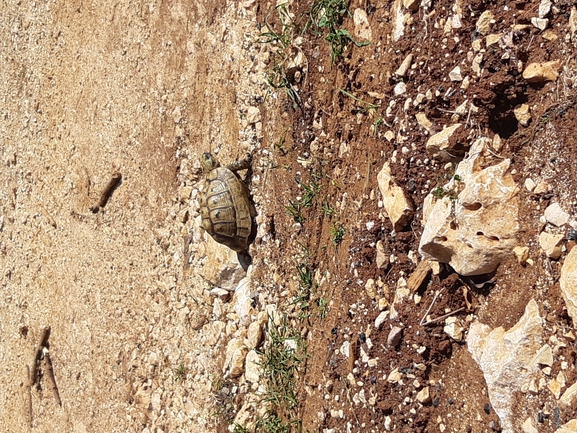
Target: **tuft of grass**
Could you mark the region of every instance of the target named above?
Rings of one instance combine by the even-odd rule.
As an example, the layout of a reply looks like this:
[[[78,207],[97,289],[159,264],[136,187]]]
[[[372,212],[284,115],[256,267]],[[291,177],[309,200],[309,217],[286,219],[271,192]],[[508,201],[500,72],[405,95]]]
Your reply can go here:
[[[278,141],[274,144],[275,149],[277,149],[282,156],[286,155],[287,151],[284,146],[286,140],[286,136],[288,132],[291,128],[289,125],[283,132],[280,137]]]
[[[215,378],[211,378],[212,389],[214,393],[214,401],[213,410],[211,414],[212,417],[217,419],[221,422],[227,424],[231,423],[234,418],[235,408],[236,410],[233,400],[235,396],[231,393],[232,383],[219,376]]]
[[[285,206],[285,210],[286,209],[288,214],[292,217],[295,222],[298,223],[302,224],[304,221],[304,217],[302,213],[303,208],[300,201],[294,201],[289,199],[289,204]]]
[[[300,318],[305,318],[309,317],[310,303],[311,296],[315,288],[313,272],[309,266],[303,263],[297,264],[297,271],[299,282],[299,290],[294,300],[291,304],[296,305],[300,308]]]
[[[181,364],[174,370],[175,376],[175,382],[177,382],[182,380],[185,378],[188,371],[186,367],[182,364]]]
[[[320,297],[317,302],[319,311],[319,316],[321,320],[324,320],[326,316],[328,313],[328,301],[324,298]]]
[[[341,93],[350,98],[361,104],[360,109],[360,111],[367,112],[374,112],[378,107],[379,109],[379,105],[377,104],[370,103],[359,98],[348,92],[343,89],[339,89]],[[381,119],[382,122],[382,116],[380,119]]]
[[[306,28],[312,28],[315,33],[322,33],[326,32],[324,39],[330,44],[331,50],[331,62],[334,64],[337,58],[341,57],[349,44],[352,43],[359,47],[369,45],[370,42],[357,42],[346,29],[339,28],[345,15],[350,16],[347,6],[346,0],[316,0],[308,14],[309,18]]]
[[[339,245],[342,241],[344,237],[346,231],[344,227],[341,223],[333,223],[330,228],[329,230],[329,234],[332,242],[335,246]]]
[[[270,87],[274,89],[284,89],[295,107],[303,107],[299,96],[295,89],[291,84],[287,74],[288,65],[292,60],[296,51],[298,51],[293,42],[296,37],[300,36],[302,30],[298,23],[288,9],[288,1],[277,5],[265,18],[264,22],[266,29],[260,36],[259,43],[271,44],[274,47],[271,53],[272,66],[267,74],[266,80]],[[276,12],[276,23],[272,24],[270,19],[273,12]]]
[[[307,346],[299,330],[289,324],[288,319],[284,316],[281,323],[276,327],[273,320],[268,320],[272,325],[269,329],[269,341],[266,343],[261,365],[266,386],[264,400],[272,404],[272,410],[288,419],[293,418],[298,407],[297,384],[297,373],[307,358]]]
[[[321,191],[321,186],[318,182],[318,177],[313,174],[310,185],[304,184],[297,180],[297,181],[304,191],[300,199],[294,201],[289,199],[289,204],[285,206],[288,214],[292,217],[295,222],[302,224],[304,221],[303,210],[312,206],[316,195]]]
[[[330,218],[331,217],[334,215],[335,215],[336,211],[334,207],[332,207],[329,203],[325,201],[322,206],[322,211],[325,216]]]

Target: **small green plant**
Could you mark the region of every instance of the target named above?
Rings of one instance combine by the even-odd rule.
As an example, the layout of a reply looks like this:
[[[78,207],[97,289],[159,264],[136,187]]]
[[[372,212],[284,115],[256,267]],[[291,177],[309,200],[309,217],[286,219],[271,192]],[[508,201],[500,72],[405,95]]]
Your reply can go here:
[[[307,185],[297,180],[297,183],[303,188],[304,192],[300,198],[300,199],[294,201],[289,199],[289,204],[285,206],[288,214],[292,217],[295,222],[300,223],[304,223],[304,217],[302,213],[303,209],[311,207],[317,194],[320,192],[321,186],[318,182],[318,176],[314,175],[311,178],[311,183]]]
[[[180,381],[186,377],[187,371],[186,367],[182,364],[181,364],[175,369],[174,374],[175,372],[175,382],[176,382]]]
[[[288,131],[290,130],[290,126],[284,130],[279,139],[274,145],[275,149],[277,149],[281,155],[285,156],[287,152],[284,146],[284,145]]]
[[[444,188],[439,186],[432,191],[433,196],[434,196],[438,199],[442,199],[446,194],[446,192]]]
[[[361,104],[360,111],[374,112],[378,107],[379,109],[379,105],[367,102],[355,96],[349,92],[348,92],[343,89],[339,89],[341,93],[350,98]]]
[[[301,201],[293,201],[289,199],[289,204],[285,206],[285,210],[286,209],[288,214],[292,217],[295,222],[298,223],[302,224],[304,221],[304,217],[302,214],[302,206],[300,202]]]
[[[462,188],[460,175],[455,174],[450,178],[456,182],[451,189],[445,189],[444,187],[438,186],[432,191],[432,195],[438,199],[442,199],[447,195],[451,201],[457,200],[459,192]]]
[[[298,306],[300,310],[299,318],[305,318],[309,317],[310,299],[315,287],[313,273],[310,267],[303,263],[297,264],[297,271],[299,282],[299,290],[292,304]]]
[[[278,326],[274,325],[274,320],[268,320],[272,325],[269,329],[269,340],[265,346],[261,364],[266,388],[264,400],[272,404],[272,409],[288,418],[295,418],[295,411],[298,407],[297,384],[296,374],[307,358],[307,346],[298,329],[291,326],[286,315]]]
[[[317,302],[319,310],[319,316],[321,320],[324,320],[328,312],[328,303],[326,299],[321,297],[322,298],[319,298]]]
[[[331,217],[334,215],[335,215],[336,211],[334,207],[332,207],[329,203],[325,201],[322,206],[322,211],[325,216],[330,218]]]
[[[378,129],[380,125],[384,124],[384,120],[382,116],[378,116],[376,120],[373,122],[372,127],[375,137],[378,135]]]
[[[342,56],[349,43],[353,43],[359,47],[369,45],[369,42],[361,42],[355,41],[348,31],[340,27],[343,17],[350,14],[347,8],[346,0],[316,0],[309,12],[308,11],[309,21],[306,26],[313,29],[316,33],[327,32],[324,38],[331,45],[331,62],[334,63],[336,59]]]
[[[212,391],[214,394],[214,400],[213,409],[211,413],[212,417],[217,419],[221,422],[227,424],[231,423],[234,417],[235,407],[233,400],[234,396],[230,391],[232,384],[221,376],[211,377],[210,379],[212,387]]]
[[[345,233],[345,229],[343,225],[339,223],[333,223],[329,229],[329,233],[331,240],[335,246],[340,244],[342,241],[344,237]]]
[[[274,48],[271,52],[271,56],[272,66],[268,72],[266,79],[270,87],[274,89],[284,89],[289,97],[292,101],[294,107],[302,107],[300,97],[288,78],[287,73],[288,66],[292,60],[295,53],[298,49],[293,46],[293,40],[301,34],[301,28],[288,9],[288,2],[279,4],[274,8],[276,23],[272,24],[270,19],[272,12],[265,17],[265,23],[266,31],[260,34],[259,43],[271,44]]]

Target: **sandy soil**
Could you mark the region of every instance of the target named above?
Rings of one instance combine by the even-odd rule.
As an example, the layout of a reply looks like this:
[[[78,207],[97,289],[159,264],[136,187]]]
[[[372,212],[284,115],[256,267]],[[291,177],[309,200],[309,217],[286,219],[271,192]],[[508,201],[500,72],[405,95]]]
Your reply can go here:
[[[306,33],[296,45],[288,77],[299,103],[267,84],[279,49],[259,38],[268,23],[277,30],[280,23],[271,1],[152,2],[145,5],[104,1],[99,4],[14,2],[3,5],[0,20],[0,424],[8,431],[95,432],[226,431],[255,388],[242,377],[226,381],[234,397],[222,411],[223,353],[232,336],[243,335],[233,301],[222,302],[209,292],[213,287],[202,276],[207,262],[205,234],[199,230],[195,198],[202,181],[197,157],[208,149],[228,162],[253,153],[253,174],[249,182],[258,214],[259,234],[251,249],[255,315],[271,306],[287,313],[306,336],[310,357],[300,373],[299,398],[303,431],[383,431],[387,415],[399,432],[499,432],[499,420],[491,406],[482,374],[463,343],[450,339],[440,326],[418,327],[436,288],[447,290],[430,314],[437,316],[466,305],[457,275],[448,271],[432,278],[419,305],[406,305],[398,311],[405,331],[398,351],[386,347],[387,333],[369,332],[380,309],[363,288],[370,277],[388,288],[415,270],[423,199],[452,169],[429,159],[424,146],[429,135],[414,120],[418,112],[426,113],[436,131],[453,122],[456,109],[467,99],[479,109],[466,113],[467,133],[501,137],[505,145],[494,161],[511,157],[516,181],[522,186],[527,176],[550,183],[550,193],[538,196],[520,187],[519,244],[528,246],[534,266],[519,265],[513,258],[500,266],[492,286],[471,293],[473,307],[458,317],[465,323],[468,314],[493,327],[515,325],[531,297],[539,302],[548,337],[560,338],[573,327],[559,293],[558,277],[562,261],[547,261],[537,241],[543,209],[554,200],[575,215],[577,178],[571,155],[575,154],[575,50],[569,30],[570,2],[558,1],[547,25],[556,38],[530,26],[539,3],[461,1],[461,26],[446,32],[445,24],[455,5],[444,0],[412,12],[403,37],[394,42],[393,2],[350,1],[349,10],[365,9],[371,30],[371,46],[350,46],[334,64],[323,34]],[[396,234],[379,203],[376,175],[386,161],[392,161],[392,173],[417,205],[417,214],[407,230]],[[476,21],[485,9],[495,12],[492,33],[507,32],[512,24],[529,24],[515,35],[515,47],[504,60],[502,48],[485,48],[482,74],[470,72]],[[540,415],[539,432],[554,432],[559,425],[577,416],[577,408],[559,408],[555,397],[545,389],[536,396],[518,395],[518,419]],[[61,406],[44,372],[39,388],[28,379],[44,326],[50,326],[49,349]],[[531,86],[520,76],[516,60],[526,63],[560,59],[560,77],[554,82]],[[304,263],[321,282],[309,296],[310,308],[304,318],[292,302],[299,291],[297,268]],[[549,376],[555,378],[566,361],[568,385],[577,380],[575,341],[569,341],[557,354]],[[313,182],[320,190],[298,225],[286,209]],[[448,74],[457,65],[472,78],[469,88],[447,96]],[[387,270],[377,269],[375,243],[380,240],[395,263]],[[393,73],[410,52],[417,65],[403,81]],[[517,122],[512,109],[528,103],[533,117],[527,128]],[[415,382],[431,384],[431,403],[417,403]],[[396,367],[411,379],[399,385],[381,379]],[[439,94],[417,105],[405,101],[429,90]],[[313,2],[291,4],[295,18],[310,9]],[[380,360],[376,369],[358,361],[362,352]],[[347,358],[335,351],[348,341],[354,356]],[[354,19],[347,15],[340,24],[355,35]],[[406,94],[396,97],[394,87],[406,81]],[[344,228],[342,242],[334,242],[335,228]],[[358,403],[360,390],[376,401]],[[407,157],[390,158],[407,146]],[[392,303],[395,290],[380,293]]]

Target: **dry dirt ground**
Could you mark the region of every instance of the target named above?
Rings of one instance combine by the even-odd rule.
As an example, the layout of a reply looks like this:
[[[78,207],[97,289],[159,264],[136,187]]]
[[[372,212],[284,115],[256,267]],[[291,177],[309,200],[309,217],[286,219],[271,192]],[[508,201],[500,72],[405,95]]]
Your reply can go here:
[[[318,2],[301,1],[288,5],[292,16],[281,16],[274,2],[207,0],[196,2],[104,3],[3,2],[0,16],[0,423],[5,431],[225,432],[258,388],[243,377],[223,377],[224,353],[231,338],[244,336],[235,298],[221,301],[204,278],[208,240],[199,227],[195,197],[202,179],[198,162],[199,153],[209,149],[228,161],[253,153],[252,188],[259,230],[251,250],[252,315],[265,311],[284,312],[306,341],[308,357],[298,372],[298,405],[294,411],[277,408],[278,420],[298,419],[292,430],[346,432],[485,432],[501,430],[482,375],[463,342],[454,341],[438,326],[419,326],[436,289],[445,289],[429,314],[435,317],[465,306],[459,318],[465,327],[473,317],[490,326],[510,328],[519,320],[530,298],[536,299],[545,322],[545,341],[562,341],[546,379],[564,370],[568,386],[577,380],[575,341],[566,336],[573,326],[560,295],[558,279],[565,252],[558,261],[547,260],[537,242],[544,208],[556,201],[573,217],[577,208],[577,175],[574,167],[576,48],[570,1],[557,0],[549,14],[546,32],[531,24],[540,2],[475,0],[426,2],[411,11],[398,2],[351,1],[338,25],[362,41],[351,14],[357,9],[367,12],[370,45],[351,44],[333,62],[325,28],[294,33],[286,51],[260,35],[270,30],[283,33],[282,22],[296,22]],[[521,200],[519,244],[528,246],[533,265],[521,265],[513,258],[499,266],[493,283],[463,296],[463,282],[450,268],[431,278],[421,290],[422,302],[402,304],[395,324],[404,326],[403,342],[395,349],[387,345],[388,332],[375,330],[373,323],[382,310],[365,288],[368,279],[376,281],[380,297],[392,304],[396,283],[416,269],[424,197],[453,174],[454,167],[433,160],[424,148],[429,135],[459,120],[467,125],[459,141],[498,134],[504,144],[491,163],[510,157]],[[517,420],[532,417],[539,432],[552,432],[577,415],[577,408],[561,407],[546,387],[537,393],[515,395]],[[417,213],[406,230],[395,233],[381,205],[376,175],[388,160],[395,178],[416,204]],[[29,381],[37,346],[44,326],[50,326],[49,348],[60,405],[43,366],[39,386]],[[521,76],[518,63],[561,60],[558,79],[532,85]],[[511,46],[487,45],[475,24],[487,9],[494,13],[490,34],[511,35]],[[527,177],[552,185],[546,194],[533,194],[522,187]],[[393,263],[385,269],[376,268],[376,244],[380,240]],[[449,80],[449,74],[458,64],[471,81],[466,89]],[[530,106],[531,122],[523,127],[512,112],[522,104]],[[403,79],[393,74],[410,53],[413,66]],[[415,115],[423,112],[431,122],[430,133],[416,123]],[[474,71],[476,39],[483,40],[482,61]],[[250,432],[259,411],[258,404],[243,419]],[[399,9],[406,17],[403,35],[395,40]],[[414,397],[427,384],[432,398],[422,404]],[[400,383],[384,380],[395,367],[405,377]],[[314,283],[303,294],[302,271],[313,276]],[[285,87],[273,89],[266,79],[286,78]],[[312,189],[310,205],[290,213]],[[338,350],[346,340],[351,350],[348,358]],[[405,93],[394,93],[399,82],[406,83]],[[265,350],[271,329],[265,325]],[[379,361],[369,366],[363,355]]]

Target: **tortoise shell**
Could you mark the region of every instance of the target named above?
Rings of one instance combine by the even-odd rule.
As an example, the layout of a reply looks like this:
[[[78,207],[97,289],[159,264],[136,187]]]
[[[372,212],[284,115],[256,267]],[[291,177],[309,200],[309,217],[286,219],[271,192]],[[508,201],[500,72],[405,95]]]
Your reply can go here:
[[[199,198],[203,229],[211,235],[214,240],[229,247],[235,251],[240,252],[247,250],[252,227],[248,189],[232,170],[224,167],[216,167],[208,173],[204,189]]]

